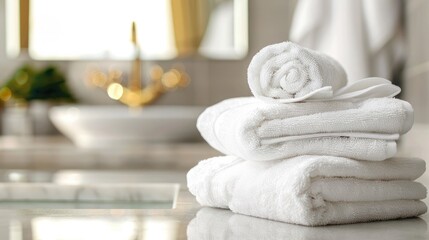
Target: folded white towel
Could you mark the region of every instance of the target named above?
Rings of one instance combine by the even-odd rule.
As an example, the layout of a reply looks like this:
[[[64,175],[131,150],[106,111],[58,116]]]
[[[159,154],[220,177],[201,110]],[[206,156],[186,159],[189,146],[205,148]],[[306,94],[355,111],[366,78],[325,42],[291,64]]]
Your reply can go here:
[[[328,156],[315,156],[305,155],[289,159],[263,162],[246,161],[233,156],[218,157],[202,161],[188,173],[187,178],[189,191],[194,195],[200,204],[213,207],[228,208],[237,213],[302,225],[317,225],[338,224],[401,218],[416,216],[425,213],[427,209],[425,204],[418,200],[426,197],[426,188],[419,183],[413,181],[425,172],[425,161],[418,159],[391,159],[379,162],[361,161],[338,157]]]
[[[204,139],[214,148],[228,155],[235,155],[247,160],[260,161],[282,159],[306,154],[317,155],[332,155],[364,160],[383,160],[393,156],[396,152],[396,139],[411,128],[413,123],[413,110],[410,104],[401,100],[389,98],[377,98],[354,102],[343,101],[278,104],[265,103],[254,98],[237,98],[226,100],[206,109],[200,116],[197,122],[197,126]]]
[[[256,240],[275,240],[284,239],[301,240],[316,239],[321,240],[344,239],[349,239],[351,235],[358,238],[371,239],[415,239],[421,236],[426,236],[427,226],[426,222],[422,219],[418,218],[413,218],[401,220],[354,224],[350,225],[340,225],[325,227],[309,227],[267,220],[233,213],[227,210],[211,208],[202,208],[197,212],[196,216],[189,224],[187,230],[187,235],[189,240],[196,240],[229,239],[233,240],[237,239]]]
[[[268,100],[275,100],[283,102],[289,102],[295,98],[309,97],[315,94],[323,98],[327,98],[332,96],[334,91],[346,85],[347,81],[347,76],[342,66],[333,59],[325,54],[319,53],[290,42],[283,42],[276,44],[267,46],[258,52],[251,61],[248,68],[248,83],[253,94],[257,97]]]

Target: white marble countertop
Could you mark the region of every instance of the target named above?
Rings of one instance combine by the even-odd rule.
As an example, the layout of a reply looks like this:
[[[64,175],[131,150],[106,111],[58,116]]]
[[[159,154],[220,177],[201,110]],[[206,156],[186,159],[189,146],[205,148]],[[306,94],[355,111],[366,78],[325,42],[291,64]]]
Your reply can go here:
[[[199,160],[219,155],[217,151],[213,149],[207,144],[203,142],[173,143],[154,143],[146,144],[138,147],[117,147],[94,149],[77,148],[66,138],[59,136],[52,137],[36,137],[32,138],[0,137],[0,169],[49,169],[53,170],[58,169],[112,169],[116,170],[121,169],[164,169],[187,170],[196,164]]]
[[[333,240],[337,239],[346,240],[394,240],[429,239],[427,228],[429,218],[427,214],[419,218],[413,218],[400,220],[318,227],[307,227],[232,214],[229,210],[213,209],[208,213],[204,213],[202,208],[196,203],[192,195],[183,189],[179,195],[176,209],[144,209],[140,210],[114,209],[71,209],[54,209],[0,210],[0,239],[7,239],[134,239],[148,239],[152,240],[165,239],[196,239],[200,240],[229,239],[304,239]],[[116,238],[105,238],[105,230],[116,229]],[[207,233],[195,238],[194,231]],[[83,228],[83,224],[87,225],[84,231],[76,233],[76,229]],[[57,230],[44,232],[44,228]],[[200,224],[200,221],[212,223],[213,224]],[[11,238],[11,236],[19,236],[22,238]]]
[[[429,239],[427,228],[429,221],[429,213],[418,218],[368,223],[321,227],[306,227],[248,217],[244,218],[223,210],[204,211],[196,202],[193,196],[182,186],[174,209],[47,209],[39,208],[0,209],[0,239],[133,239],[221,239],[363,239],[367,240],[374,239]],[[73,169],[73,171],[92,171],[91,175],[103,174],[107,171],[130,175],[142,173],[152,167],[160,172],[166,172],[170,177],[169,181],[185,183],[185,171],[199,160],[217,154],[204,143],[192,143],[172,145],[152,145],[132,150],[112,150],[104,152],[76,149],[64,139],[34,139],[23,146],[15,139],[0,138],[0,171],[6,172],[11,168],[35,173],[30,177],[44,181],[50,178],[52,173],[66,169]],[[427,172],[419,181],[429,187],[429,176]],[[410,155],[408,148],[401,150],[400,155]],[[199,235],[195,238],[194,231],[205,232],[203,236]],[[214,224],[200,224],[208,221]]]

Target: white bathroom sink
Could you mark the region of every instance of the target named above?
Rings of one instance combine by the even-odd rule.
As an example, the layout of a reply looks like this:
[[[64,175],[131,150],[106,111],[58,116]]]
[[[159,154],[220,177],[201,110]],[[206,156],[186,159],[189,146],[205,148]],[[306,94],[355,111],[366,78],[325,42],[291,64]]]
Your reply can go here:
[[[144,142],[167,142],[190,141],[195,140],[199,138],[199,134],[196,128],[196,119],[205,108],[190,106],[151,106],[140,109],[130,109],[124,106],[91,106],[74,105],[70,106],[63,106],[53,107],[50,111],[50,117],[53,123],[63,134],[71,139],[77,146],[90,148],[99,147],[131,146],[140,144]]]

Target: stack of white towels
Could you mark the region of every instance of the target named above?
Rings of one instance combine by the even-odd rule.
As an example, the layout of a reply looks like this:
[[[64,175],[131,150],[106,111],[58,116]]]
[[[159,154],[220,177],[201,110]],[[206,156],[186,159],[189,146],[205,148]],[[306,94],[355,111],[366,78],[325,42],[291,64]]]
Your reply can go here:
[[[420,200],[426,198],[426,188],[415,180],[425,172],[425,161],[413,158],[391,158],[396,154],[398,137],[410,130],[413,124],[413,110],[411,104],[392,97],[400,92],[400,88],[391,84],[388,80],[377,78],[362,79],[353,83],[348,83],[346,74],[341,65],[328,56],[289,42],[266,46],[253,57],[248,69],[248,83],[255,97],[228,99],[208,108],[198,119],[197,127],[204,138],[210,145],[226,155],[205,160],[190,170],[187,176],[189,190],[201,205],[229,209],[236,213],[285,222],[311,226],[406,218],[420,215],[426,212],[427,206]]]

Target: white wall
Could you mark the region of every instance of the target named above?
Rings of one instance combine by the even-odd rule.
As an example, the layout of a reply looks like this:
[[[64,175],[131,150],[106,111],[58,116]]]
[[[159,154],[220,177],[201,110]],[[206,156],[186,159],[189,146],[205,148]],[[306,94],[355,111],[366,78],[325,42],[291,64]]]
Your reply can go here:
[[[404,73],[404,85],[405,99],[409,101],[413,106],[415,111],[415,122],[420,123],[429,123],[429,93],[429,30],[427,25],[429,22],[429,1],[425,0],[406,1],[406,13],[407,19],[406,24],[407,46],[408,54],[406,67]]]

